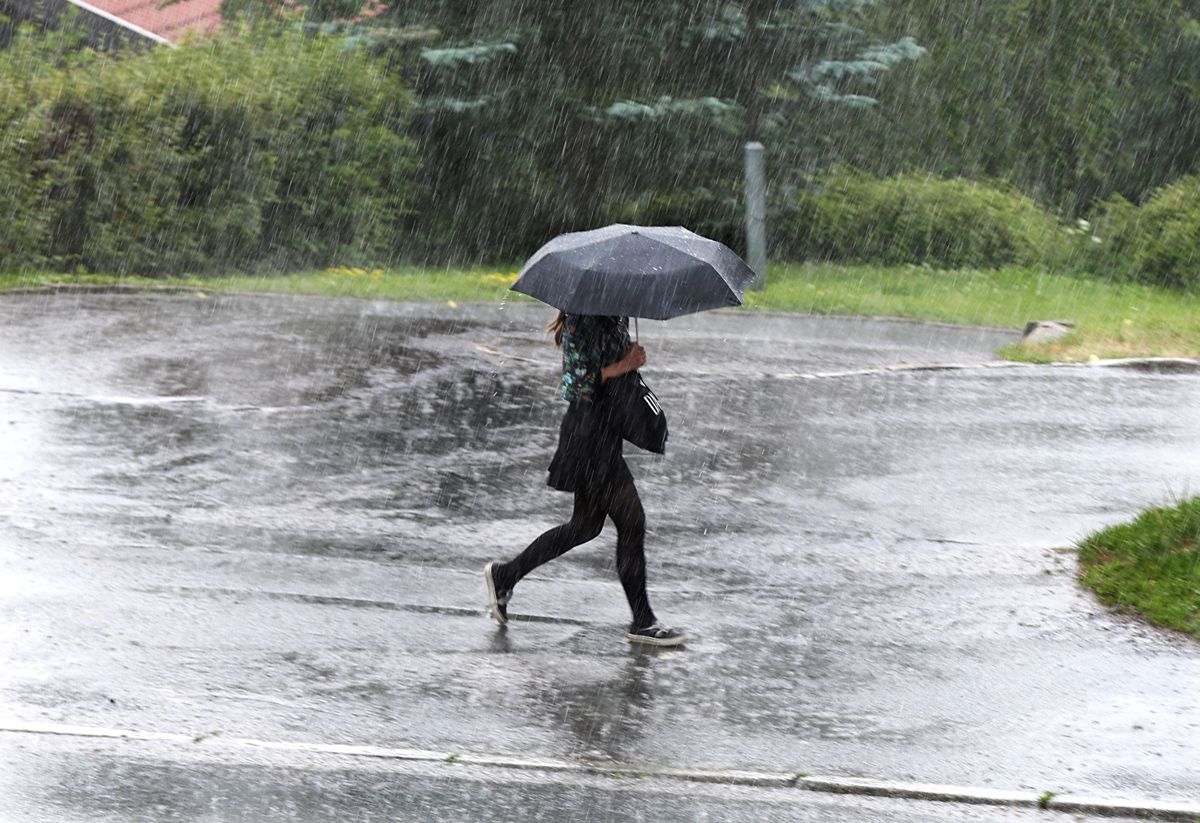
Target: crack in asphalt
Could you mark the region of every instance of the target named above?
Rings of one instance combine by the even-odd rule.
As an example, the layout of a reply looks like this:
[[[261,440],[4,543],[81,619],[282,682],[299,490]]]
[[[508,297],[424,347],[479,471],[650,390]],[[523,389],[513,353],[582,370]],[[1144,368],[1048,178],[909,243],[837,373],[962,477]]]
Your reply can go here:
[[[401,603],[383,600],[288,592],[211,587],[165,586],[153,586],[134,589],[140,593],[153,594],[178,594],[190,596],[223,596],[261,598],[294,602],[310,605],[332,605],[356,608],[367,608],[411,613],[453,616],[478,617],[485,614],[485,609],[423,604]],[[509,619],[518,622],[540,623],[570,625],[583,627],[601,625],[594,622],[568,617],[510,612]]]

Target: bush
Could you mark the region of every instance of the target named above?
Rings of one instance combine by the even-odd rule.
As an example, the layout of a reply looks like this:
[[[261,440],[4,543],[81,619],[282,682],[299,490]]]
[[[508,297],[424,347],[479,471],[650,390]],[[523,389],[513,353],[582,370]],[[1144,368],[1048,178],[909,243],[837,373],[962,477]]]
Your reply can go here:
[[[1080,264],[1093,272],[1138,282],[1180,289],[1194,289],[1200,285],[1200,177],[1195,175],[1181,178],[1170,185],[1155,190],[1143,205],[1136,207],[1120,197],[1111,198],[1100,205],[1092,216],[1096,242],[1080,255]]]
[[[1108,605],[1140,614],[1153,624],[1185,632],[1200,640],[1200,497],[1190,497],[1170,506],[1147,509],[1131,522],[1115,525],[1090,535],[1077,544],[1080,562],[1080,579]]]
[[[405,133],[409,94],[362,56],[332,37],[287,33],[269,38],[245,34],[118,56],[82,51],[65,60],[46,52],[19,100],[26,110],[10,118],[0,101],[0,144],[12,145],[24,129],[34,128],[39,157],[15,173],[0,160],[0,174],[22,200],[38,250],[21,252],[28,262],[43,257],[60,267],[153,275],[267,267],[303,267],[381,259],[395,252],[397,224],[411,205],[416,155]],[[18,54],[26,67],[38,46],[24,45],[12,54],[0,53],[11,74]],[[41,39],[26,31],[27,42]]]
[[[921,175],[907,175],[881,180],[856,172],[838,171],[823,178],[811,191],[801,192],[780,204],[782,233],[779,254],[794,259],[814,259],[881,264],[928,264],[940,267],[995,267],[1008,264],[1043,262],[1063,243],[1057,220],[1026,196],[1015,191],[960,179],[942,179]]]
[[[44,176],[36,173],[38,148],[39,125],[27,107],[15,106],[4,90],[4,78],[0,77],[0,216],[0,270],[9,271],[43,264],[50,218],[44,204],[49,190],[48,182]]]
[[[78,47],[78,39],[65,32],[52,32],[37,38],[27,36],[15,38],[6,50],[0,50],[0,270],[7,271],[45,265],[52,217],[48,207],[50,183],[44,156],[45,130],[38,92],[35,88],[48,72],[55,72]]]

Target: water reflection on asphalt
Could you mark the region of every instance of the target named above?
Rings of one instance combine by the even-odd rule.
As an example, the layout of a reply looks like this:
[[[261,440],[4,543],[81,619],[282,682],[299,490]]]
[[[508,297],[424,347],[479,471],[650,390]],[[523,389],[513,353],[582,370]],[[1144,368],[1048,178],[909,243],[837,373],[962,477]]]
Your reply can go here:
[[[630,455],[649,517],[650,583],[658,611],[696,637],[685,652],[630,652],[621,637],[626,608],[613,572],[612,531],[536,574],[516,592],[513,625],[499,632],[482,615],[480,568],[566,516],[570,501],[543,486],[562,406],[555,396],[557,356],[540,331],[547,312],[522,305],[460,309],[311,299],[86,295],[5,297],[0,312],[0,709],[23,720],[210,733],[712,767],[797,768],[955,783],[1173,796],[1200,790],[1192,765],[1200,760],[1200,656],[1193,647],[1108,613],[1075,587],[1069,543],[1081,533],[1187,488],[1200,468],[1200,380],[1103,370],[970,370],[791,379],[770,376],[920,362],[986,363],[1011,334],[902,323],[717,314],[641,326],[650,380],[670,414],[672,434],[666,459]],[[46,802],[79,803],[67,777],[40,787]]]

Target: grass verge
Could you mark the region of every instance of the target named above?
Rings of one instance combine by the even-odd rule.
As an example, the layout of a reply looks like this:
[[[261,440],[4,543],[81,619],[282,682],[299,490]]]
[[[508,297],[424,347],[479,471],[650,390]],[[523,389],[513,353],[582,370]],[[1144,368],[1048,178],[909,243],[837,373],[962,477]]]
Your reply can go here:
[[[509,293],[509,287],[516,278],[516,272],[510,270],[410,268],[382,270],[344,267],[314,272],[305,272],[282,275],[240,275],[168,278],[120,277],[101,275],[69,275],[48,273],[0,274],[0,291],[64,284],[79,284],[145,286],[183,286],[219,291],[317,295],[321,296],[420,301],[489,302],[502,299]]]
[[[1184,632],[1200,640],[1200,500],[1200,496],[1184,500],[1173,506],[1148,509],[1130,523],[1113,526],[1089,536],[1078,544],[1081,583],[1096,592],[1102,602],[1117,609],[1136,613],[1155,625]]]
[[[1081,362],[1096,358],[1147,356],[1200,357],[1200,295],[1023,268],[939,271],[910,266],[884,267],[784,264],[771,268],[769,289],[762,293],[749,295],[751,307],[775,310],[839,314],[896,316],[973,325],[1021,329],[1029,320],[1069,320],[1075,323],[1076,333],[1056,343],[1034,347],[1012,346],[1000,353],[1008,358],[1035,362],[1068,361]]]
[[[1077,333],[1055,343],[1035,347],[1011,346],[1000,353],[1010,359],[1033,362],[1084,361],[1094,358],[1145,356],[1200,357],[1200,295],[1021,268],[941,271],[912,266],[883,267],[818,264],[773,264],[767,290],[747,295],[748,309],[800,313],[889,316],[1018,329],[1030,320],[1071,320]],[[420,268],[378,269],[345,268],[278,276],[187,277],[169,280],[50,274],[0,275],[0,290],[68,282],[183,285],[219,290],[318,295],[378,299],[490,302],[504,298],[517,273],[509,266],[501,268],[449,269]]]

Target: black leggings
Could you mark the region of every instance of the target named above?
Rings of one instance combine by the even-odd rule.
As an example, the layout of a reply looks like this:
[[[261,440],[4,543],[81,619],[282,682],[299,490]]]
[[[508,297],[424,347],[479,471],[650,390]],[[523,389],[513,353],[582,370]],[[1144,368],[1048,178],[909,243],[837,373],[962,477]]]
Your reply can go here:
[[[644,553],[645,519],[644,511],[634,483],[630,480],[609,489],[576,491],[573,514],[568,522],[544,532],[513,560],[493,569],[498,589],[509,589],[535,568],[596,537],[601,533],[606,516],[612,519],[617,528],[617,571],[632,611],[634,628],[641,628],[656,623],[650,606],[646,589],[646,569]]]

